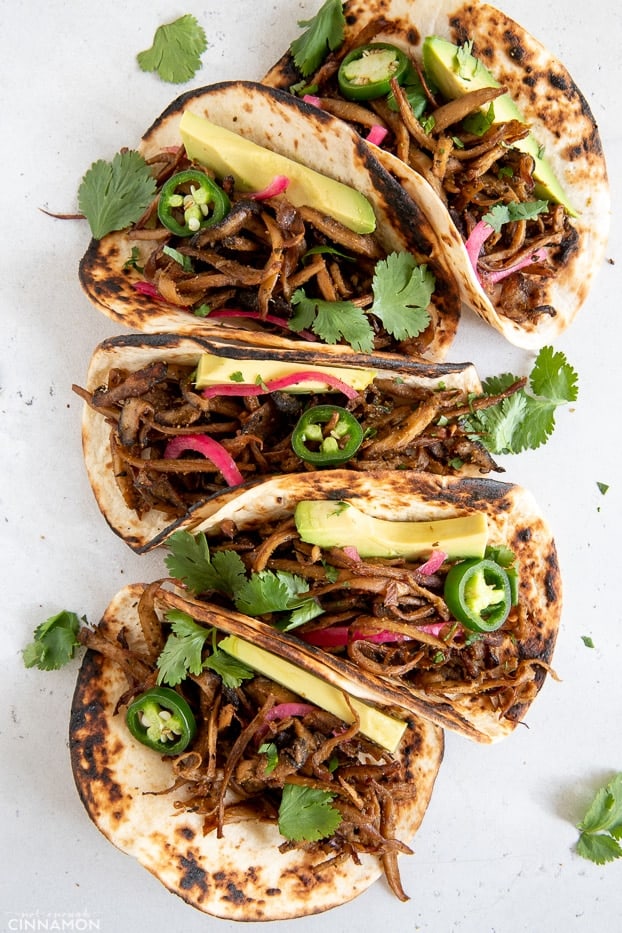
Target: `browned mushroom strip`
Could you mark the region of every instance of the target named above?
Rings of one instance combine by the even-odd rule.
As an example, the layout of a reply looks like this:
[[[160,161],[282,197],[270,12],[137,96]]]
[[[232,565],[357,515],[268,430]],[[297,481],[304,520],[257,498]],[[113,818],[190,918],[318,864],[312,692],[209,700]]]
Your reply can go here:
[[[381,258],[382,253],[376,239],[372,235],[355,233],[331,217],[311,207],[304,206],[298,209],[302,217],[306,222],[310,223],[334,242],[343,246],[355,253],[374,259]]]
[[[443,132],[449,127],[457,123],[486,104],[491,102],[498,97],[507,92],[507,87],[483,87],[469,92],[439,107],[430,114],[431,121],[433,125],[433,131],[438,134]]]

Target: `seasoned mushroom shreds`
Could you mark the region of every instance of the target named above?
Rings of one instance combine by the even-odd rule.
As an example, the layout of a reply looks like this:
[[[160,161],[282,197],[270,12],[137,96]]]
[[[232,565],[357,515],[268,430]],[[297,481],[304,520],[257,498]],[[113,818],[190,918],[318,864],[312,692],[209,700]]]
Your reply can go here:
[[[533,625],[527,606],[519,601],[510,608],[506,621],[494,631],[473,631],[455,620],[445,600],[445,578],[455,563],[444,556],[407,560],[400,558],[361,558],[354,543],[346,548],[322,548],[302,541],[293,518],[272,523],[266,522],[238,532],[233,523],[210,541],[211,554],[237,551],[250,574],[266,572],[293,574],[308,586],[305,596],[317,603],[318,615],[294,628],[293,634],[302,642],[353,662],[358,670],[386,680],[393,686],[400,685],[434,701],[446,701],[448,696],[480,702],[496,717],[516,724],[536,695],[549,668],[548,661],[534,653],[531,632]],[[201,598],[230,609],[226,596],[212,591]],[[278,614],[265,614],[259,618],[278,627]]]
[[[391,91],[367,100],[345,100],[338,81],[339,65],[352,51],[394,36],[400,47],[411,40],[404,24],[389,22],[379,14],[357,32],[350,31],[342,47],[330,53],[315,74],[306,75],[303,86],[310,89],[310,103],[345,121],[366,139],[372,129],[381,131],[376,144],[423,177],[447,209],[463,240],[467,241],[474,228],[494,205],[520,204],[537,200],[534,157],[511,147],[529,135],[530,126],[516,119],[487,124],[485,112],[507,89],[503,87],[486,87],[471,91],[455,100],[447,101],[428,81],[419,58],[411,58],[412,84],[418,88],[415,101],[395,78],[387,82]],[[558,275],[578,248],[578,233],[563,205],[552,203],[536,217],[509,222],[485,242],[478,261],[479,282],[500,314],[519,325],[556,314],[555,309],[540,299],[541,281]],[[278,66],[265,79],[278,84],[283,78]]]
[[[306,852],[310,871],[328,871],[351,859],[357,866],[362,853],[371,853],[380,859],[389,885],[399,900],[406,900],[398,868],[398,855],[412,850],[395,835],[395,813],[419,792],[399,755],[391,754],[363,736],[355,713],[349,725],[268,679],[247,669],[241,677],[229,675],[238,685],[226,685],[226,678],[210,669],[211,658],[219,651],[206,628],[202,673],[184,678],[176,693],[189,704],[196,720],[196,734],[184,752],[171,759],[171,786],[165,791],[177,812],[188,811],[203,818],[203,834],[215,833],[225,844],[232,824],[251,821],[276,824],[279,819],[281,803],[286,787],[295,793],[305,788],[317,795],[324,793],[324,808],[330,804],[333,829],[297,838],[282,836],[281,852],[299,848]],[[128,679],[128,688],[117,704],[120,713],[155,684],[158,673],[155,659],[147,660],[145,652],[113,637],[106,631],[82,629],[82,641],[98,657],[121,667]],[[159,643],[164,643],[171,630],[149,595],[149,622],[159,626]],[[267,851],[265,856],[278,859],[279,853]]]
[[[292,446],[292,434],[304,413],[315,407],[331,404],[351,414],[363,429],[363,442],[344,466],[361,471],[395,468],[424,471],[437,474],[457,473],[466,467],[481,473],[501,470],[483,446],[469,435],[462,419],[476,408],[494,405],[499,397],[489,396],[473,399],[468,392],[455,389],[430,389],[380,375],[365,389],[350,399],[338,392],[311,394],[277,391],[252,396],[218,395],[206,398],[193,386],[194,368],[160,360],[135,371],[112,368],[107,383],[92,392],[73,386],[90,407],[110,424],[109,441],[116,481],[127,506],[142,516],[154,508],[174,518],[183,516],[193,503],[239,482],[272,475],[315,469],[313,463],[304,462]],[[174,451],[174,445],[189,447],[197,437],[211,439],[237,472],[237,477],[223,473],[221,459],[189,450]],[[334,442],[344,447],[350,438],[345,433]],[[332,425],[328,422],[324,429],[327,434]]]
[[[140,244],[142,280],[139,289],[201,320],[224,320],[278,336],[297,335],[308,341],[349,344],[359,350],[401,352],[412,357],[423,356],[434,337],[431,317],[410,336],[396,337],[372,311],[374,296],[372,287],[378,264],[389,255],[375,234],[357,234],[335,219],[310,206],[294,206],[287,198],[287,189],[270,198],[268,191],[250,195],[238,191],[230,175],[222,179],[222,188],[229,200],[229,209],[223,219],[198,229],[194,235],[178,235],[160,221],[158,211],[163,183],[187,171],[209,178],[209,172],[178,153],[163,152],[148,158],[159,187],[158,197],[140,221],[127,231],[132,241]],[[354,311],[358,322],[339,332],[339,324],[312,330],[294,319],[302,297],[306,300],[341,304],[339,314]],[[428,257],[411,252],[409,260],[426,270]],[[431,287],[434,292],[434,276],[428,271]]]

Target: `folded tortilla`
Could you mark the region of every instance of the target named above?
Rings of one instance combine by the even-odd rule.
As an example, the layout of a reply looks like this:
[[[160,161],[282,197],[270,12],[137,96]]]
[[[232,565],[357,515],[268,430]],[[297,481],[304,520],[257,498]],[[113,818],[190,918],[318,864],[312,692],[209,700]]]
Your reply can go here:
[[[130,687],[122,665],[104,654],[90,648],[84,656],[73,697],[69,735],[72,767],[78,793],[92,822],[117,848],[132,856],[172,892],[203,913],[235,921],[287,920],[325,911],[357,897],[384,873],[381,858],[364,852],[356,863],[351,857],[332,865],[329,859],[307,847],[278,851],[284,841],[273,819],[261,819],[248,813],[225,823],[220,839],[215,830],[204,832],[204,814],[183,807],[184,789],[175,786],[178,775],[173,766],[174,759],[162,757],[136,741],[125,726],[124,701]],[[394,759],[402,765],[412,792],[393,802],[394,838],[408,844],[423,820],[443,754],[443,731],[426,721],[404,716],[407,726]],[[138,606],[146,586],[138,584],[125,587],[112,600],[96,630],[98,636],[114,641],[118,636],[134,650],[146,653]]]
[[[466,630],[460,644],[453,643],[454,656],[437,645],[447,655],[449,678],[444,677],[443,660],[434,679],[422,674],[401,654],[395,664],[405,664],[404,673],[384,675],[378,669],[362,669],[349,655],[333,654],[305,642],[298,631],[281,632],[259,620],[235,612],[193,594],[170,596],[171,603],[204,623],[214,619],[222,629],[270,647],[273,652],[294,657],[300,666],[323,664],[338,678],[356,684],[370,699],[395,704],[480,742],[492,742],[508,736],[523,719],[549,673],[561,616],[562,584],[555,543],[547,522],[532,495],[521,486],[487,478],[440,476],[395,471],[369,475],[337,470],[294,477],[275,478],[245,492],[190,529],[194,535],[204,532],[211,544],[234,548],[235,534],[247,535],[255,531],[262,540],[268,538],[277,526],[292,517],[298,501],[320,499],[349,502],[370,515],[389,520],[429,521],[481,513],[487,517],[489,547],[507,547],[515,556],[519,579],[518,604],[500,630],[470,639]],[[390,606],[400,606],[389,578],[382,589],[372,591],[364,615],[373,613],[373,599],[390,608],[385,617],[391,618]],[[297,558],[289,544],[278,552],[292,570]],[[318,567],[331,562],[330,552],[321,549]],[[454,635],[450,616],[444,632],[451,641]],[[468,662],[462,662],[461,651],[468,650]],[[310,577],[309,596],[313,596],[314,581]]]
[[[525,300],[529,307],[547,309],[543,315],[514,320],[501,310],[498,286],[487,294],[474,271],[463,244],[464,238],[440,198],[418,170],[400,161],[396,155],[372,145],[374,155],[404,187],[433,224],[458,275],[458,281],[463,301],[515,345],[534,349],[554,341],[572,323],[587,296],[604,257],[610,222],[610,195],[605,159],[596,121],[585,98],[565,66],[527,30],[494,7],[484,3],[447,0],[350,0],[344,4],[345,42],[328,58],[331,62],[363,42],[388,42],[398,46],[420,64],[422,41],[428,36],[437,35],[457,45],[473,41],[473,51],[515,101],[546,155],[577,214],[572,220],[577,242],[569,247],[561,268],[550,278],[524,274],[519,291],[531,295]],[[288,88],[299,83],[301,76],[288,50],[262,80],[270,86]],[[514,304],[524,299],[517,293]],[[357,42],[359,32],[365,39]]]
[[[181,146],[179,123],[187,110],[276,153],[303,164],[360,192],[369,200],[376,218],[375,238],[386,254],[407,250],[435,275],[436,285],[428,311],[431,320],[424,332],[412,340],[400,343],[406,354],[442,361],[456,333],[460,314],[460,301],[454,278],[447,266],[449,258],[430,220],[349,127],[293,98],[290,94],[245,80],[204,87],[181,95],[152,123],[137,148],[147,160],[168,148]],[[154,247],[152,240],[142,238],[130,228],[92,240],[80,263],[79,274],[82,287],[93,304],[117,322],[141,332],[216,335],[224,332],[233,338],[251,339],[259,346],[295,349],[304,338],[290,330],[274,332],[264,321],[240,324],[241,318],[217,320],[213,317],[202,317],[142,290],[144,275],[136,267],[144,267]],[[174,246],[180,238],[171,237],[167,244]],[[339,346],[339,352],[350,352],[350,347]]]
[[[168,482],[173,473],[148,474],[145,448],[150,447],[149,456],[162,462],[162,450],[167,439],[179,432],[191,433],[219,429],[219,421],[235,425],[213,434],[214,439],[233,450],[244,442],[244,429],[226,413],[212,415],[207,411],[197,420],[183,421],[185,402],[179,392],[166,417],[162,435],[157,429],[142,433],[153,414],[150,405],[159,390],[147,380],[141,395],[134,386],[114,408],[108,388],[122,378],[119,374],[138,374],[155,365],[164,365],[173,382],[180,367],[191,373],[205,352],[234,361],[256,360],[260,374],[262,362],[300,363],[312,370],[316,365],[375,371],[380,400],[389,398],[390,406],[378,412],[380,439],[386,435],[389,448],[371,460],[360,459],[351,464],[354,470],[369,470],[385,464],[396,448],[401,424],[393,422],[390,410],[410,409],[411,415],[402,417],[413,437],[410,453],[428,469],[452,473],[500,469],[480,444],[457,429],[458,418],[451,419],[458,432],[444,442],[443,429],[434,427],[444,410],[435,408],[440,395],[449,399],[445,412],[468,405],[471,398],[482,391],[478,376],[472,364],[428,364],[381,354],[371,356],[297,345],[294,351],[262,349],[249,342],[189,336],[134,334],[105,340],[93,353],[83,391],[89,400],[97,398],[97,407],[87,401],[83,409],[82,440],[86,471],[98,505],[109,526],[136,551],[144,552],[163,542],[174,529],[200,523],[248,486],[253,486],[272,475],[304,471],[313,468],[294,457],[288,437],[299,416],[268,406],[275,423],[268,434],[282,446],[283,454],[266,460],[271,448],[259,435],[253,442],[261,446],[254,458],[240,448],[245,483],[228,487],[222,475],[215,470],[195,474],[197,485],[184,481],[183,501],[161,498],[150,508],[151,482]],[[315,405],[327,399],[337,405],[348,404],[345,396],[317,393]],[[429,455],[417,453],[417,443],[427,431]],[[400,401],[400,394],[413,386],[420,398]],[[289,395],[291,405],[304,406],[308,395]],[[200,454],[190,455],[199,470],[210,468]],[[198,392],[193,394],[194,414],[199,415],[202,400]],[[382,388],[383,382],[395,388],[395,398]],[[124,431],[121,421],[127,412],[131,426]],[[146,414],[131,415],[131,407],[138,411],[144,402]],[[149,439],[158,436],[159,449],[149,444]],[[363,441],[362,451],[374,442],[373,438]],[[224,399],[225,406],[235,404],[235,399]],[[247,422],[253,438],[252,422]],[[401,459],[395,466],[404,468]],[[137,497],[137,487],[144,493]]]

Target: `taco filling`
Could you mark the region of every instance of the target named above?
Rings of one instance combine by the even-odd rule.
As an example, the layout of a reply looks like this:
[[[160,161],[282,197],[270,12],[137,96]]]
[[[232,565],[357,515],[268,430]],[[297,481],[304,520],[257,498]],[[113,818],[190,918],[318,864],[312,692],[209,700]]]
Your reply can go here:
[[[577,297],[560,300],[572,278],[582,290],[594,259],[590,242],[606,224],[607,179],[595,122],[566,70],[521,27],[487,4],[407,2],[396,0],[370,5],[351,0],[343,5],[337,0],[327,0],[286,54],[263,79],[270,86],[286,88],[312,105],[349,123],[373,148],[379,160],[400,179],[399,162],[408,169],[400,181],[411,190],[410,170],[427,182],[428,192],[419,187],[419,200],[439,220],[444,209],[466,249],[464,274],[477,288],[465,283],[465,301],[520,345],[532,330],[552,331],[575,312]],[[488,312],[476,292],[478,288],[490,304]],[[329,28],[330,41],[321,46],[320,39]],[[594,197],[603,199],[603,210],[597,212]]]
[[[119,594],[96,629],[81,628],[80,639],[89,648],[78,680],[72,714],[72,759],[77,785],[94,820],[106,832],[108,804],[125,815],[110,834],[113,842],[136,854],[160,878],[201,910],[238,919],[271,919],[315,912],[351,898],[383,871],[391,889],[400,900],[407,900],[400,878],[397,856],[412,852],[402,833],[410,838],[422,816],[441,754],[442,740],[439,730],[407,718],[399,720],[335,690],[346,720],[321,706],[325,691],[333,690],[316,676],[310,686],[311,700],[228,655],[221,633],[160,602],[157,584],[129,587]],[[85,755],[93,728],[109,747],[111,757],[100,773],[92,761],[87,769]],[[204,885],[184,884],[184,874],[175,876],[177,863],[194,865],[195,877],[205,877]],[[142,795],[157,812],[158,826],[152,826],[153,816],[137,820]],[[291,896],[305,876],[318,900]],[[364,734],[369,716],[380,738],[387,734],[390,750]],[[121,779],[115,798],[107,799],[108,780]],[[278,881],[263,891],[268,873]],[[341,885],[343,874],[350,879],[351,891]],[[153,846],[151,831],[160,833],[160,841]],[[240,896],[227,896],[235,886]],[[243,864],[256,865],[243,873]],[[133,786],[138,777],[140,793]]]
[[[524,489],[493,480],[403,473],[368,474],[348,491],[348,472],[334,471],[320,488],[313,475],[265,482],[260,493],[252,489],[192,529],[178,531],[167,540],[169,572],[189,591],[193,613],[201,613],[201,604],[247,615],[251,633],[257,618],[290,645],[304,645],[376,684],[378,679],[400,695],[403,706],[419,713],[422,700],[432,712],[450,708],[473,725],[481,741],[506,735],[524,715],[539,690],[550,667],[560,608],[559,581],[554,544],[542,517]]]
[[[101,454],[100,442],[108,442],[115,483],[126,506],[141,518],[154,509],[171,519],[183,517],[195,504],[222,491],[269,476],[340,467],[369,472],[380,469],[421,470],[436,474],[503,471],[469,427],[467,416],[480,409],[492,407],[521,386],[519,381],[499,395],[483,395],[464,367],[462,372],[444,378],[441,370],[425,378],[408,373],[331,366],[319,355],[308,363],[281,360],[227,358],[204,352],[187,338],[187,351],[181,358],[173,341],[168,354],[160,338],[139,338],[137,350],[145,355],[145,365],[138,365],[129,341],[120,341],[115,361],[103,355],[114,350],[114,341],[108,341],[99,352],[105,360],[104,368],[95,366],[87,388],[73,387],[86,403],[83,437],[88,460]],[[95,434],[89,426],[95,418],[109,427]],[[101,477],[101,462],[90,467]]]

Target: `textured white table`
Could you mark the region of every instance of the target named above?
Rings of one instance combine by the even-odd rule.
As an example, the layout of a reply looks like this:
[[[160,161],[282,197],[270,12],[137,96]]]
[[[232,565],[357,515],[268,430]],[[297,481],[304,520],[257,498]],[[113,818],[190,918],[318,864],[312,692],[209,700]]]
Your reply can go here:
[[[187,933],[238,926],[204,917],[167,892],[131,859],[116,851],[90,823],[73,788],[66,737],[75,666],[53,674],[23,669],[20,652],[38,623],[65,607],[96,620],[115,591],[126,582],[152,579],[162,571],[161,555],[139,558],[109,532],[95,507],[82,465],[79,436],[80,406],[69,386],[82,380],[95,343],[120,330],[90,307],[78,284],[77,265],[88,239],[84,224],[53,220],[37,210],[74,211],[79,180],[91,162],[132,144],[179,90],[137,70],[134,54],[149,45],[156,26],[192,11],[208,31],[209,47],[195,85],[233,78],[259,78],[298,32],[296,21],[313,15],[320,0],[218,3],[210,0],[191,9],[161,2],[50,0],[46,3],[1,1],[3,49],[0,67],[3,136],[1,286],[2,483],[0,489],[4,589],[0,671],[3,869],[0,873],[0,930],[98,929],[106,933]],[[506,477],[532,489],[555,530],[565,583],[565,611],[554,663],[562,682],[548,681],[523,726],[503,744],[488,748],[448,735],[445,761],[412,858],[401,860],[410,903],[398,904],[381,881],[358,900],[327,915],[296,921],[299,931],[380,930],[389,922],[394,930],[439,933],[551,933],[622,929],[622,861],[600,868],[575,856],[575,825],[597,786],[622,766],[620,547],[621,488],[619,457],[610,440],[619,435],[619,349],[622,344],[619,218],[614,214],[608,256],[587,303],[571,330],[557,344],[580,374],[580,396],[573,409],[560,411],[554,437],[541,451],[505,459]],[[565,61],[598,119],[608,158],[614,200],[620,196],[622,153],[620,89],[622,18],[614,0],[559,4],[549,0],[505,0],[501,5]],[[510,370],[526,373],[533,356],[513,348],[471,318],[464,319],[451,355],[454,360],[473,360],[483,376]],[[606,497],[598,493],[597,482],[611,485]],[[585,648],[582,635],[592,636],[595,648]]]

